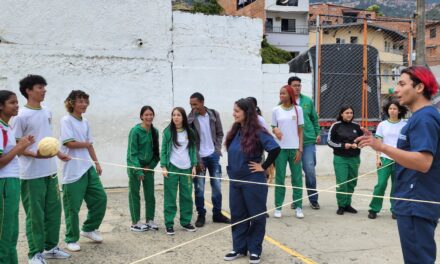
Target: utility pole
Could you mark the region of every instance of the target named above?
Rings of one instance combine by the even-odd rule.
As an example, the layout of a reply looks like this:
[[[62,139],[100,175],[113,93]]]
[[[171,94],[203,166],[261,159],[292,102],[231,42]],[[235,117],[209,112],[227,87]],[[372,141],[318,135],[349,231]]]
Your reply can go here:
[[[421,65],[426,66],[425,53],[425,24],[426,20],[425,11],[425,0],[417,0],[416,22],[416,62],[415,60],[416,65]]]

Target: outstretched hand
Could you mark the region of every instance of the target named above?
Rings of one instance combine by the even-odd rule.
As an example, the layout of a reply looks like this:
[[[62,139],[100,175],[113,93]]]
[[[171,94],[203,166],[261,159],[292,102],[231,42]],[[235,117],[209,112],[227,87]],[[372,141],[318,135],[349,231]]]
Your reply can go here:
[[[381,151],[383,144],[380,140],[374,137],[371,132],[367,129],[362,127],[363,128],[361,128],[364,134],[364,135],[359,137],[355,139],[355,143],[357,144],[359,148],[363,148],[364,147],[369,146],[373,149],[377,151]]]

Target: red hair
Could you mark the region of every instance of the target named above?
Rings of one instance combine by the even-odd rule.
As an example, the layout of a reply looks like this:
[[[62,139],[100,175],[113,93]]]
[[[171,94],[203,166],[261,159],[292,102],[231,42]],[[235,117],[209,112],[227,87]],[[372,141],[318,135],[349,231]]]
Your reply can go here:
[[[288,93],[290,98],[291,104],[296,105],[297,105],[297,103],[295,99],[295,93],[293,89],[290,85],[284,85],[282,88],[286,89],[287,93]]]
[[[424,84],[425,88],[424,88],[427,94],[430,97],[434,95],[438,92],[439,88],[438,84],[435,77],[431,71],[427,68],[423,66],[412,66],[402,70],[401,74],[405,73],[409,75],[411,79],[415,84],[416,85],[420,83]]]

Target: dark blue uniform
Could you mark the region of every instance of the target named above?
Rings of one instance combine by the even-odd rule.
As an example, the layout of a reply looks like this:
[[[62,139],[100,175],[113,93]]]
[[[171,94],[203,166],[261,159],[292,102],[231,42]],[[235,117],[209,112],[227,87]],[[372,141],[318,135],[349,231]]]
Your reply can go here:
[[[433,163],[427,174],[406,168],[396,164],[395,197],[440,202],[440,114],[433,106],[427,106],[422,108],[415,112],[409,120],[406,126],[402,128],[397,145],[398,148],[406,151],[417,152],[426,152],[432,154],[433,158]],[[434,238],[437,222],[440,217],[440,205],[434,204],[396,200],[394,203],[394,211],[397,216],[397,221],[403,255],[405,263],[415,263],[419,264],[434,263],[436,258],[436,244]]]
[[[260,185],[248,183],[243,183],[231,182],[229,196],[232,223],[235,223],[266,211],[266,206],[268,189],[268,185]],[[233,251],[245,254],[249,251],[250,254],[256,254],[260,257],[262,250],[262,244],[265,234],[266,218],[264,214],[249,221],[246,221],[232,227]],[[248,181],[266,183],[266,177],[264,172],[260,172],[252,173],[249,168],[249,162],[253,161],[260,163],[263,151],[263,149],[253,155],[247,156],[241,149],[241,134],[239,130],[228,148],[228,162],[227,171],[230,178]],[[260,145],[268,152],[279,147],[271,135],[259,131],[258,136]]]

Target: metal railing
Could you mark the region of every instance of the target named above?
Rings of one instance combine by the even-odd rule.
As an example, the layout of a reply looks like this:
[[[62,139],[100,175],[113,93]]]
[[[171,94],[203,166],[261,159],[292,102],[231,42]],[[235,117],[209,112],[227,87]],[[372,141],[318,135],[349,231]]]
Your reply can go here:
[[[274,27],[266,26],[266,32],[269,33],[282,33],[291,34],[308,35],[309,33],[309,28],[290,28]]]

